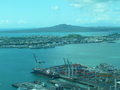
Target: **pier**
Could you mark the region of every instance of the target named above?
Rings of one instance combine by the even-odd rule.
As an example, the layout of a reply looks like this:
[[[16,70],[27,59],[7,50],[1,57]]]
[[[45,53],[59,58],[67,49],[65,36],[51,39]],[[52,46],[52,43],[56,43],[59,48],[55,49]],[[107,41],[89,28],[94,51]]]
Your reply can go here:
[[[37,65],[36,66],[33,70],[33,74],[38,74],[44,76],[46,76],[51,79],[47,82],[49,83],[53,85],[54,86],[49,87],[49,88],[44,86],[48,84],[44,84],[41,82],[26,82],[18,84],[11,85],[17,88],[21,87],[22,88],[29,88],[29,90],[33,88],[38,88],[38,90],[41,88],[43,89],[41,90],[120,90],[120,70],[118,69],[117,69],[111,65],[104,63],[102,63],[98,65],[94,68],[91,68],[87,66],[80,64],[74,64],[67,59],[68,58],[63,58],[64,64],[62,65],[55,66],[47,68],[41,68],[41,64],[45,62],[43,61],[38,60],[35,54],[34,55],[35,61]],[[58,88],[60,89],[57,89]]]

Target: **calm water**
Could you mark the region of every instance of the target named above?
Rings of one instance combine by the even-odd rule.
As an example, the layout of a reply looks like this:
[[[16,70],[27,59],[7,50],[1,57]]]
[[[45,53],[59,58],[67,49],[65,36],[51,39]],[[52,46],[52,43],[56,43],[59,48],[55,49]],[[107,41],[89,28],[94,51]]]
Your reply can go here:
[[[94,66],[97,64],[104,62],[111,63],[117,67],[120,67],[119,65],[120,57],[120,42],[116,43],[108,43],[90,44],[82,44],[70,45],[62,46],[50,49],[0,49],[0,72],[1,70],[0,77],[0,90],[15,90],[14,88],[10,86],[12,83],[26,81],[31,81],[35,80],[40,79],[44,80],[45,79],[34,75],[30,73],[35,64],[34,61],[32,54],[35,53],[39,56],[40,59],[46,62],[43,66],[43,67],[56,65],[63,64],[63,57],[69,58],[70,61],[77,63],[86,64],[84,65]]]
[[[91,66],[94,66],[100,63],[102,63],[104,62],[112,64],[120,68],[120,47],[120,41],[117,41],[117,43],[108,43],[90,44],[80,44],[72,45],[60,46],[55,48],[49,49],[12,49],[0,49],[0,72],[1,70],[0,77],[0,90],[17,90],[10,85],[13,83],[20,82],[37,80],[39,79],[43,81],[45,80],[45,78],[34,75],[30,73],[35,65],[35,62],[33,57],[33,53],[34,53],[40,57],[38,58],[46,62],[42,67],[47,67],[55,65],[63,64],[63,58],[69,58],[69,60],[75,63],[79,63]]]
[[[48,32],[42,33],[44,32],[40,33],[0,33],[0,36],[5,36],[10,37],[13,36],[11,37],[16,37],[20,36],[18,37],[25,36],[29,36],[32,35],[30,36],[34,35],[32,36],[37,35],[47,35],[58,36],[62,36],[70,34],[78,34],[88,36],[95,36],[106,35],[114,33],[120,33],[120,30],[119,32],[117,31],[111,31],[107,32],[50,32],[46,33]]]

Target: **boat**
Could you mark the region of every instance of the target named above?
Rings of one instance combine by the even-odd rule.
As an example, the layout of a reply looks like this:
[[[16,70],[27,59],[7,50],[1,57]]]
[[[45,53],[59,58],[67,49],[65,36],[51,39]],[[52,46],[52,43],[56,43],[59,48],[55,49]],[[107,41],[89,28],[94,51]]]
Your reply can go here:
[[[39,61],[36,56],[35,54],[34,56],[37,66],[34,68],[33,69],[32,73],[34,73],[40,75],[46,76],[50,78],[55,78],[53,79],[57,78],[61,78],[61,76],[73,77],[76,78],[74,77],[79,77],[81,72],[83,72],[87,67],[83,65],[79,64],[73,64],[67,59],[66,61],[64,58],[64,62],[65,64],[64,65],[60,65],[47,68],[40,67],[42,63],[45,63],[43,61]]]
[[[19,90],[34,90],[32,89],[37,90],[48,90],[48,88],[47,88],[45,83],[44,82],[36,81],[32,81],[34,82],[29,82],[15,83],[11,85]]]
[[[32,73],[34,73],[40,75],[46,76],[50,78],[55,78],[53,79],[58,78],[60,77],[59,74],[52,70],[48,68],[42,68],[39,66],[43,63],[44,63],[46,62],[40,61],[38,60],[35,54],[32,56],[34,56],[37,66],[34,68],[33,69]]]
[[[33,73],[40,75],[46,76],[50,78],[55,78],[53,79],[57,78],[60,78],[59,74],[58,74],[54,72],[49,69],[43,69],[37,68],[33,68],[32,74]]]

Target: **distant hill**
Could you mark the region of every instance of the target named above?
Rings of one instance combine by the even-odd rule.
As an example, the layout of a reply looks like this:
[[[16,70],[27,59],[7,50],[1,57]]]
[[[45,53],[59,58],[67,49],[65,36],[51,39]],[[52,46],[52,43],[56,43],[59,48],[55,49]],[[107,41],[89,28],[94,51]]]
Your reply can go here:
[[[14,30],[0,31],[1,32],[16,33],[25,33],[30,32],[28,33],[32,32],[30,33],[35,32],[96,32],[111,31],[119,31],[120,33],[120,27],[86,27],[76,26],[64,24],[59,24],[61,25],[58,25],[50,27],[41,28],[27,29],[19,30],[21,29],[17,30]]]

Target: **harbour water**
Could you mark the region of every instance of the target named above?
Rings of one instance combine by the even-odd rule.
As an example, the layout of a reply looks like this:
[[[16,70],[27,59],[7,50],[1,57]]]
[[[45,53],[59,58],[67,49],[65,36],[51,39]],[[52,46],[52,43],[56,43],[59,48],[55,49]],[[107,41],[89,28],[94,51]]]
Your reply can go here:
[[[44,81],[45,79],[45,78],[34,75],[30,73],[35,65],[35,62],[33,57],[33,53],[35,53],[38,57],[39,55],[39,59],[46,62],[46,63],[43,64],[42,67],[49,67],[51,66],[63,64],[63,58],[67,58],[74,63],[79,63],[93,67],[98,64],[101,63],[107,63],[112,64],[116,67],[120,68],[119,62],[120,58],[120,41],[115,42],[117,43],[100,43],[82,44],[74,44],[62,46],[59,46],[55,48],[45,49],[24,49],[2,48],[0,50],[0,86],[0,90],[17,90],[12,87],[11,86],[12,83],[28,81],[32,81],[37,80],[39,79]]]
[[[12,37],[10,36],[15,37],[19,37],[28,36],[41,35],[45,35],[58,36],[64,36],[70,34],[78,34],[88,36],[98,36],[103,35],[101,36],[106,35],[107,35],[115,33],[120,33],[120,31],[111,31],[107,32],[48,32],[34,33],[0,33],[0,37],[1,36],[5,37],[3,36]]]

